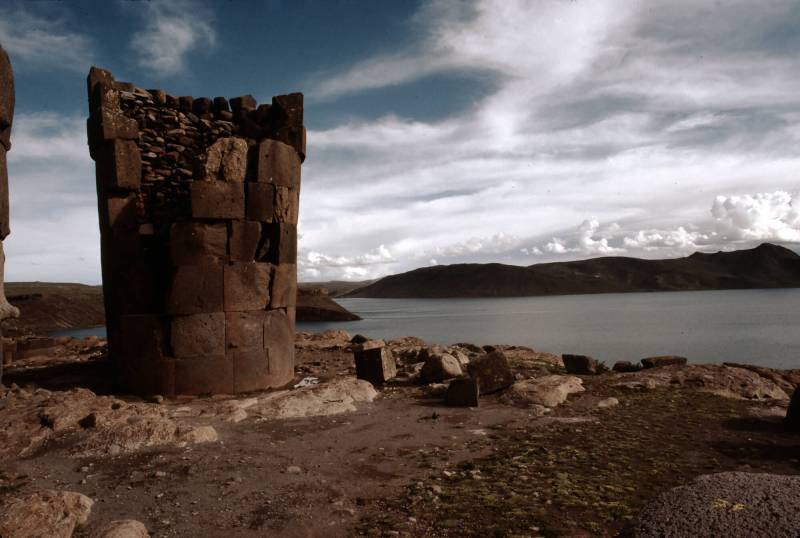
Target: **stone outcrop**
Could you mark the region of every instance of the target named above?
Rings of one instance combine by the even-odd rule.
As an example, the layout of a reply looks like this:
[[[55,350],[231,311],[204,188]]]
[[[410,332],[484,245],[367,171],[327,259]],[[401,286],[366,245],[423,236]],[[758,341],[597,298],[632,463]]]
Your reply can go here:
[[[9,195],[7,161],[7,153],[11,148],[11,133],[15,101],[14,78],[10,58],[0,45],[0,320],[19,316],[19,310],[11,305],[6,298],[4,286],[4,271],[5,257],[3,243],[10,232],[9,217]],[[0,383],[2,380],[2,360],[0,360]],[[3,334],[0,330],[0,338]]]
[[[0,535],[4,538],[29,538],[33,537],[70,538],[75,528],[86,523],[90,515],[94,501],[80,493],[67,491],[43,490],[15,496],[6,500],[0,508]]]
[[[285,385],[293,376],[294,357],[293,344],[297,284],[296,259],[301,164],[305,156],[305,130],[303,126],[303,95],[298,93],[273,97],[271,104],[258,104],[250,95],[231,99],[175,97],[160,90],[144,90],[126,82],[116,81],[109,72],[93,67],[88,77],[90,115],[87,125],[90,153],[96,164],[104,292],[109,349],[127,389],[142,394],[240,393]]]

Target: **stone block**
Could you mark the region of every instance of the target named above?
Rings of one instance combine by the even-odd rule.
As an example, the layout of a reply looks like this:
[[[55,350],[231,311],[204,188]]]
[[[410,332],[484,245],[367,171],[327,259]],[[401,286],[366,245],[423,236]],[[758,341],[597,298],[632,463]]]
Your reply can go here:
[[[213,99],[213,107],[216,112],[225,111],[230,111],[229,103],[225,97],[219,96]]]
[[[789,404],[784,423],[787,429],[792,432],[800,433],[800,386],[795,388],[795,389]]]
[[[246,174],[248,154],[248,147],[245,139],[236,137],[219,138],[207,151],[204,171],[205,179],[220,180],[231,182],[243,182]]]
[[[171,344],[173,356],[177,358],[206,357],[224,357],[226,348],[226,317],[224,312],[216,312],[173,317],[171,324]]]
[[[202,97],[193,100],[192,110],[195,114],[200,115],[209,114],[211,110],[211,101],[209,98]]]
[[[227,255],[227,226],[223,224],[208,224],[190,221],[172,223],[170,230],[170,253],[173,264],[178,266],[206,264],[225,259]]]
[[[195,358],[175,360],[175,393],[187,395],[212,394],[234,394],[234,372],[232,357],[213,357],[209,358],[203,357],[195,357]]]
[[[116,139],[106,143],[97,151],[96,170],[99,182],[108,190],[139,190],[142,172],[140,153],[137,145],[134,141],[128,140]]]
[[[258,144],[256,162],[256,181],[263,183],[271,183],[277,185],[299,189],[300,185],[300,158],[293,147],[278,141],[270,139],[265,139]]]
[[[463,374],[459,361],[453,356],[447,353],[439,352],[432,352],[426,354],[425,362],[420,372],[421,378],[427,383],[436,383],[459,376]]]
[[[468,364],[467,368],[470,376],[478,381],[481,393],[486,394],[500,390],[514,384],[515,378],[510,369],[508,362],[504,354],[499,351],[494,351],[483,356],[474,359]]]
[[[382,384],[396,376],[396,367],[394,359],[390,350],[384,345],[373,347],[366,345],[370,342],[368,342],[354,349],[354,356],[357,378],[367,380],[374,385],[378,385]]]
[[[688,360],[686,357],[676,356],[658,356],[654,357],[650,357],[641,359],[642,367],[646,369],[666,366],[675,365],[683,366],[687,364]]]
[[[148,92],[151,96],[155,105],[160,106],[165,106],[167,101],[166,97],[166,93],[164,90],[156,89],[149,89]]]
[[[276,387],[287,383],[294,377],[294,331],[292,323],[286,313],[281,310],[272,310],[265,313],[264,321],[264,346],[269,352],[269,362],[271,386]]]
[[[171,314],[190,314],[214,312],[222,311],[224,306],[223,296],[223,266],[219,264],[209,263],[205,264],[180,266],[176,267],[172,278],[167,300],[167,312]]]
[[[275,188],[273,185],[253,182],[248,182],[246,187],[247,191],[246,198],[246,217],[251,220],[265,222],[273,222],[275,211]]]
[[[281,264],[272,267],[272,277],[270,295],[270,308],[282,308],[292,306],[296,306],[297,286],[297,268],[296,264]]]
[[[279,386],[284,383],[272,384],[273,378],[270,371],[269,356],[269,350],[262,348],[239,351],[232,353],[232,358],[234,366],[234,390],[238,393],[265,389],[270,387]]]
[[[147,314],[145,315],[124,315],[119,317],[120,325],[118,349],[109,349],[114,355],[135,362],[160,360],[164,357],[167,341],[167,322],[164,316]]]
[[[305,160],[306,152],[306,130],[304,127],[296,126],[285,126],[272,133],[275,139],[293,148],[297,154],[298,158],[301,163]]]
[[[248,95],[241,96],[230,99],[230,104],[232,112],[235,114],[241,110],[249,111],[256,110],[257,106],[257,102],[253,96],[248,94]]]
[[[598,373],[598,361],[589,356],[569,354],[562,354],[562,360],[567,373],[577,375],[594,375]]]
[[[296,263],[297,257],[297,230],[296,225],[283,223],[278,224],[274,224],[272,228],[272,236],[270,239],[271,256],[277,264],[291,264]]]
[[[299,213],[299,189],[293,189],[286,187],[276,186],[275,215],[275,221],[297,225]]]
[[[230,222],[229,251],[231,261],[253,262],[255,258],[257,248],[261,239],[261,226],[259,222],[239,220]]]
[[[107,226],[113,229],[138,229],[138,218],[137,201],[135,195],[130,195],[126,197],[109,197],[107,200]]]
[[[286,315],[291,327],[292,331],[294,331],[296,326],[296,306],[291,306],[284,309],[286,311]]]
[[[264,320],[266,313],[263,309],[253,311],[231,312],[226,312],[226,346],[228,350],[264,349]]]
[[[180,96],[178,99],[178,106],[179,110],[185,114],[192,112],[193,103],[194,99],[190,96]]]
[[[273,115],[280,121],[287,124],[295,126],[302,126],[304,117],[304,97],[302,93],[296,92],[290,94],[275,96],[272,100]]]
[[[228,264],[224,268],[224,308],[225,312],[258,310],[266,308],[269,300],[270,265],[265,263],[248,262]]]
[[[244,199],[244,184],[219,181],[193,181],[191,185],[191,210],[193,218],[228,219],[243,219],[245,214]]]
[[[470,377],[460,377],[452,380],[449,385],[445,397],[446,405],[468,407],[477,407],[479,403],[480,389],[478,380]]]

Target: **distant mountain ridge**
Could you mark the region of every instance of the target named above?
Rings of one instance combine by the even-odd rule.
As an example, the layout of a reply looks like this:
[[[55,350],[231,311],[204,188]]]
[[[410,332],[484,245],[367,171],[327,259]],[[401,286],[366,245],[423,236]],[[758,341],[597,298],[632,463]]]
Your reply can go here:
[[[528,296],[633,292],[800,287],[800,255],[786,248],[765,242],[756,248],[729,252],[705,253],[697,252],[685,258],[650,260],[627,257],[606,257],[576,261],[545,263],[524,267],[494,263],[484,264],[463,264],[427,267],[385,277],[371,284],[347,293],[345,297],[392,298],[435,298]]]

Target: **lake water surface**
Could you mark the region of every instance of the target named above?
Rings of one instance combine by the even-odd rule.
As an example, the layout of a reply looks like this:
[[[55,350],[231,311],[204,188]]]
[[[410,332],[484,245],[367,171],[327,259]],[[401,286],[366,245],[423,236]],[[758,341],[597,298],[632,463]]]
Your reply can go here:
[[[756,290],[634,293],[512,298],[456,299],[337,299],[340,304],[363,317],[364,321],[342,322],[298,323],[298,331],[340,329],[385,339],[408,335],[417,336],[431,343],[515,344],[529,346],[541,351],[587,354],[611,363],[617,360],[637,360],[646,356],[669,354],[686,356],[693,362],[713,362],[734,361],[781,368],[800,368],[800,289]],[[61,332],[71,336],[105,335],[104,327]]]
[[[298,330],[315,331],[337,328],[385,339],[407,335],[417,336],[429,342],[443,343],[468,342],[479,344],[512,344],[529,346],[541,351],[587,354],[611,363],[617,360],[637,360],[646,356],[671,354],[686,356],[693,362],[712,362],[735,361],[781,368],[800,368],[800,289],[778,289],[774,290],[741,290],[607,294],[511,298],[463,299],[336,299],[341,305],[363,317],[364,321],[337,323],[298,323]]]

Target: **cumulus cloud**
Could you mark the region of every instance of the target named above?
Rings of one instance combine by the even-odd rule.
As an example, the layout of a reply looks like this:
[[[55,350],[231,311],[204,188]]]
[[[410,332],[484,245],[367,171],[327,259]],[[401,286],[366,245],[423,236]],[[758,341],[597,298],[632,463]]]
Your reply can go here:
[[[200,5],[180,0],[152,0],[147,2],[144,12],[145,28],[132,36],[130,47],[138,56],[138,64],[144,69],[160,75],[172,75],[184,70],[187,55],[194,50],[204,47],[213,47],[216,43],[216,33],[209,21],[210,13]]]
[[[726,240],[738,241],[745,240],[759,240],[800,243],[800,193],[791,194],[784,191],[777,192],[727,196],[719,196],[715,199],[711,212],[716,224],[716,232]]]
[[[15,69],[19,72],[29,69],[43,67],[83,72],[91,65],[93,56],[92,43],[87,36],[70,30],[66,22],[53,11],[46,18],[20,7],[12,9],[10,3],[4,8],[0,8],[0,43],[13,59]]]

